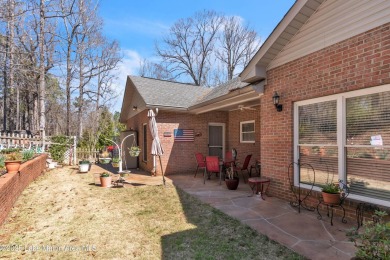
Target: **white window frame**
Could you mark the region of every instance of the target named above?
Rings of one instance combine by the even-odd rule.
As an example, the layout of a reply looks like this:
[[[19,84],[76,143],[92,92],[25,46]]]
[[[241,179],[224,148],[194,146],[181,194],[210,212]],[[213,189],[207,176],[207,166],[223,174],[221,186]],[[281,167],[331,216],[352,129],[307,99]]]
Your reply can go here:
[[[299,145],[299,108],[300,106],[334,100],[337,100],[337,136],[338,158],[338,179],[345,181],[346,179],[346,156],[345,149],[348,147],[345,140],[346,132],[346,99],[349,98],[361,96],[390,91],[390,83],[385,85],[347,92],[333,95],[296,102],[294,104],[294,144],[293,148],[294,154],[294,162],[298,162],[299,154],[299,146],[304,146],[304,144]],[[390,207],[390,202],[378,199],[361,196],[360,195],[350,194],[347,198],[355,199],[360,201],[372,203]],[[298,187],[299,181],[298,167],[295,163],[294,168],[294,185]],[[301,183],[300,187],[311,189],[311,186],[303,183]],[[319,187],[314,186],[313,190],[320,191]]]
[[[240,122],[240,143],[255,143],[255,140],[251,141],[244,141],[242,137],[242,135],[244,132],[243,133],[242,128],[243,124],[246,124],[253,123],[253,127],[254,129],[253,133],[255,133],[255,120],[250,120],[248,121],[244,121]],[[244,133],[248,133],[250,132],[246,132]],[[255,139],[255,134],[254,137]]]

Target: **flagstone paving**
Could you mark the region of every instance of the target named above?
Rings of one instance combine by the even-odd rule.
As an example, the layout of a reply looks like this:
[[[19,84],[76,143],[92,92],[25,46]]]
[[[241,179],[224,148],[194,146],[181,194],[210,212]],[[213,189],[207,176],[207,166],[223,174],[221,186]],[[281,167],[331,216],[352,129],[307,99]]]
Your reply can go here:
[[[317,213],[304,210],[300,213],[286,201],[273,197],[264,196],[265,200],[262,200],[259,195],[251,196],[252,192],[248,184],[243,183],[240,179],[239,188],[234,191],[228,190],[223,182],[219,186],[219,179],[213,178],[203,183],[202,174],[195,178],[190,174],[183,174],[181,175],[172,175],[168,176],[174,185],[227,214],[243,222],[259,232],[299,253],[310,259],[349,259],[354,256],[356,250],[352,242],[349,242],[345,234],[347,229],[353,227],[356,223],[341,223],[341,219],[335,216],[333,222],[335,226],[331,226],[329,220],[326,216],[321,220],[317,220]]]
[[[356,223],[349,223],[345,224],[341,222],[341,218],[335,216],[333,221],[334,225],[331,226],[330,221],[326,216],[321,220],[317,220],[317,213],[304,210],[300,213],[286,201],[274,197],[264,196],[265,201],[258,195],[253,196],[250,187],[241,180],[238,189],[234,191],[228,190],[223,182],[219,185],[219,179],[213,176],[211,180],[207,180],[205,184],[203,182],[203,177],[200,173],[195,179],[191,174],[179,174],[166,177],[166,181],[167,185],[174,185],[204,202],[218,209],[228,215],[241,221],[260,233],[266,235],[271,239],[280,243],[310,259],[341,259],[339,260],[350,259],[355,255],[356,250],[352,242],[349,242],[345,234],[347,229],[353,227]],[[162,176],[153,176],[140,170],[132,170],[130,175],[126,179],[125,187],[133,187],[141,185],[162,185]],[[97,174],[107,170],[115,173],[116,171],[108,166],[92,166],[92,172]]]

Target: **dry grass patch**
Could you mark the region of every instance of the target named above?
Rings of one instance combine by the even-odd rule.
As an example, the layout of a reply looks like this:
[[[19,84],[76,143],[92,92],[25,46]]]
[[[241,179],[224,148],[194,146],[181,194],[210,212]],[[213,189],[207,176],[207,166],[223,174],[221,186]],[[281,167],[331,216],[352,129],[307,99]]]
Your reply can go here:
[[[290,259],[301,258],[288,249],[258,234],[248,227],[179,190],[172,186],[142,186],[131,188],[105,189],[91,184],[93,177],[89,174],[77,174],[69,168],[63,168],[46,174],[30,185],[19,198],[10,216],[0,231],[0,244],[14,247],[14,251],[6,250],[0,251],[0,257],[14,259],[32,258],[37,259],[87,259],[91,258],[102,259]]]

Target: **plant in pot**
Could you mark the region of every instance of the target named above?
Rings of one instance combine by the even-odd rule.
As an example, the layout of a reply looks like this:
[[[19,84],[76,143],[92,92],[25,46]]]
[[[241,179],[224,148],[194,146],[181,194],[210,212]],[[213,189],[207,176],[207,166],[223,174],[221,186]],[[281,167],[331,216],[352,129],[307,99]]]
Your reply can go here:
[[[104,151],[99,154],[99,162],[103,164],[107,164],[111,161],[110,154],[107,150]]]
[[[119,167],[120,158],[118,157],[114,157],[112,160],[112,166],[117,168],[118,167]]]
[[[138,146],[133,146],[129,148],[128,148],[130,155],[130,156],[135,157],[139,156],[140,152],[141,152],[141,148]]]
[[[101,187],[110,187],[111,185],[112,179],[111,175],[107,172],[103,172],[100,176]]]
[[[322,196],[325,204],[334,205],[340,204],[341,200],[341,196],[340,195],[341,191],[340,187],[338,183],[330,182],[322,186]]]
[[[87,160],[81,160],[83,161],[79,161],[79,172],[82,173],[87,173],[90,169],[90,162]]]
[[[16,152],[12,152],[5,155],[5,166],[6,168],[8,173],[17,173],[19,170],[20,166],[22,162],[22,155],[20,152],[14,151]]]
[[[233,163],[230,168],[229,166],[226,170],[225,184],[229,190],[236,190],[237,188],[239,183],[239,179],[235,171],[234,170]]]

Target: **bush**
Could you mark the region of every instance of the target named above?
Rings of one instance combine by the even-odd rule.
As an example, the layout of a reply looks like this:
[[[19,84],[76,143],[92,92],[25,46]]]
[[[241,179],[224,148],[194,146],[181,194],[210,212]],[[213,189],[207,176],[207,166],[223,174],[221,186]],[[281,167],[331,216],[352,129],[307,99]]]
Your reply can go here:
[[[5,166],[5,159],[4,155],[0,154],[0,169],[3,169]]]
[[[363,232],[359,233],[356,229],[350,230],[347,234],[352,242],[354,242],[358,250],[356,254],[357,257],[363,259],[390,259],[390,222],[386,223],[382,218],[388,214],[382,211],[376,211],[373,217],[376,221],[369,221],[365,224]]]
[[[69,143],[68,137],[61,135],[59,136],[53,136],[51,140],[53,143],[57,143],[56,144],[52,144],[49,148],[49,152],[54,161],[61,163],[64,161],[64,155],[68,147],[68,143]]]
[[[27,161],[31,159],[32,157],[33,159],[34,154],[34,150],[26,150],[22,151],[22,159],[23,161]]]

